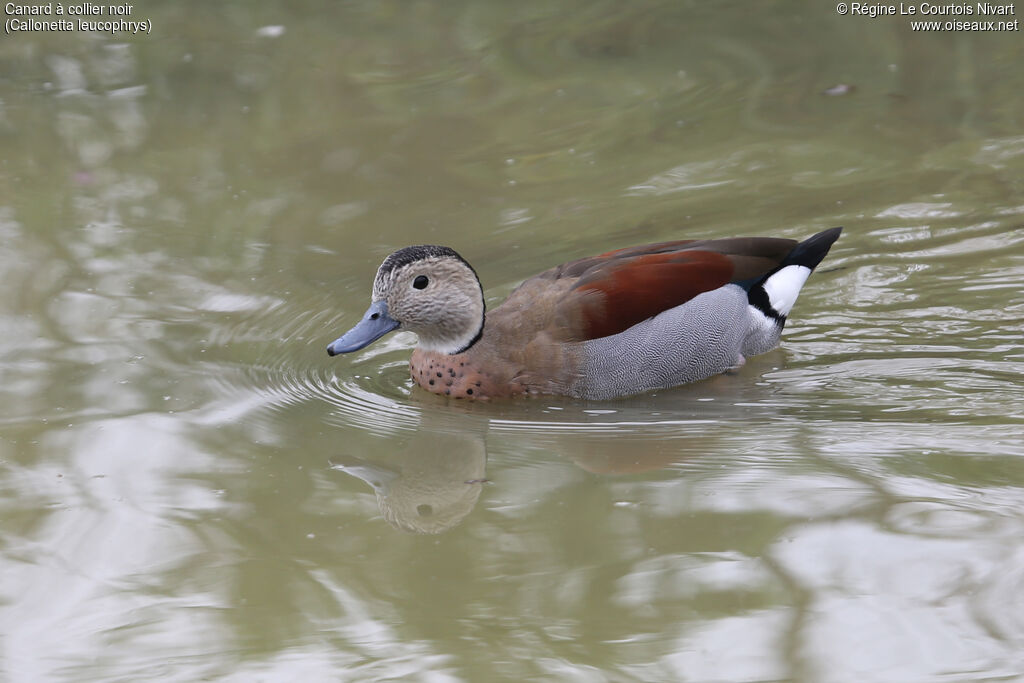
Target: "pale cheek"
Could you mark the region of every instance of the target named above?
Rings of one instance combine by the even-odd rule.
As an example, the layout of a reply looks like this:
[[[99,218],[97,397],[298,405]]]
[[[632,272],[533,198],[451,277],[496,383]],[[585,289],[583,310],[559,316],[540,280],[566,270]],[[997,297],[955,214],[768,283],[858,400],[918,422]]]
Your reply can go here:
[[[437,325],[442,322],[439,318],[437,306],[431,302],[427,301],[419,302],[415,306],[405,305],[400,306],[395,309],[395,315],[396,319],[401,321],[403,326],[408,329],[423,328]]]

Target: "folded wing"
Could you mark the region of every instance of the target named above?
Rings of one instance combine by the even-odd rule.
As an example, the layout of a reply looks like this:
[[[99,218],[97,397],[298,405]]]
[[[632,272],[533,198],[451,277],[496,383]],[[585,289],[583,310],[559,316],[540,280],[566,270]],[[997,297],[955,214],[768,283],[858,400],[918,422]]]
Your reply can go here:
[[[561,339],[581,341],[617,334],[640,322],[684,303],[704,292],[711,291],[731,282],[744,282],[762,277],[780,264],[796,245],[794,240],[774,238],[732,238],[716,240],[666,242],[617,250],[594,257],[567,263],[540,276],[557,279],[575,279],[555,304],[555,318]]]

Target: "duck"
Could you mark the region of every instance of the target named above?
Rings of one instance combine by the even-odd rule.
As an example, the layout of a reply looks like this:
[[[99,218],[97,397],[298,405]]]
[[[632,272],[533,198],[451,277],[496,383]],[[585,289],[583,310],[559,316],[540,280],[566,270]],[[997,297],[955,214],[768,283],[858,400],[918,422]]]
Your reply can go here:
[[[746,358],[778,347],[785,324],[804,284],[843,231],[836,226],[801,241],[771,237],[740,237],[678,240],[621,248],[555,266],[522,282],[500,305],[487,312],[482,284],[474,268],[451,247],[435,245],[407,246],[389,254],[378,268],[372,285],[371,304],[359,322],[326,348],[330,356],[356,352],[395,329],[415,332],[419,341],[410,358],[411,379],[424,390],[452,398],[481,400],[540,395],[559,395],[591,400],[608,400],[700,381],[742,367]]]

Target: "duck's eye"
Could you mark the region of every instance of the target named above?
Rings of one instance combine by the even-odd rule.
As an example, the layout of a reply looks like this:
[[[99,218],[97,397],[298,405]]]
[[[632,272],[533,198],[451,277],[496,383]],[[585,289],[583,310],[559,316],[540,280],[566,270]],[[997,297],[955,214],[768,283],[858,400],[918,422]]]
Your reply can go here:
[[[423,275],[419,275],[414,279],[413,283],[413,287],[421,290],[427,287],[429,281],[427,277]]]

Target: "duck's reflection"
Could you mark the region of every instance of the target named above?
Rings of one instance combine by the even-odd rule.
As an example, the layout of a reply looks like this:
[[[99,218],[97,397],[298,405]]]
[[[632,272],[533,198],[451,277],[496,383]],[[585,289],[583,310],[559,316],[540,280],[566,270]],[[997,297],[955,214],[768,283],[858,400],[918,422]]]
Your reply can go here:
[[[381,514],[390,525],[402,531],[420,534],[438,534],[448,531],[463,521],[476,506],[487,478],[487,437],[489,432],[502,442],[508,441],[508,432],[494,432],[486,422],[476,424],[474,429],[460,433],[434,431],[422,428],[414,434],[397,440],[383,457],[372,459],[366,456],[340,455],[331,458],[331,467],[361,480],[373,488]],[[629,475],[667,468],[694,457],[708,448],[707,438],[693,437],[683,439],[625,434],[593,434],[587,435],[551,433],[529,439],[531,448],[550,453],[553,466],[563,459],[569,460],[582,470],[599,475]]]
[[[387,462],[374,462],[354,456],[339,456],[332,459],[332,467],[360,479],[373,487],[381,513],[389,524],[403,531],[422,534],[440,534],[458,525],[473,510],[485,482],[486,448],[483,434],[467,434],[433,433],[422,431],[397,450],[395,457]]]

